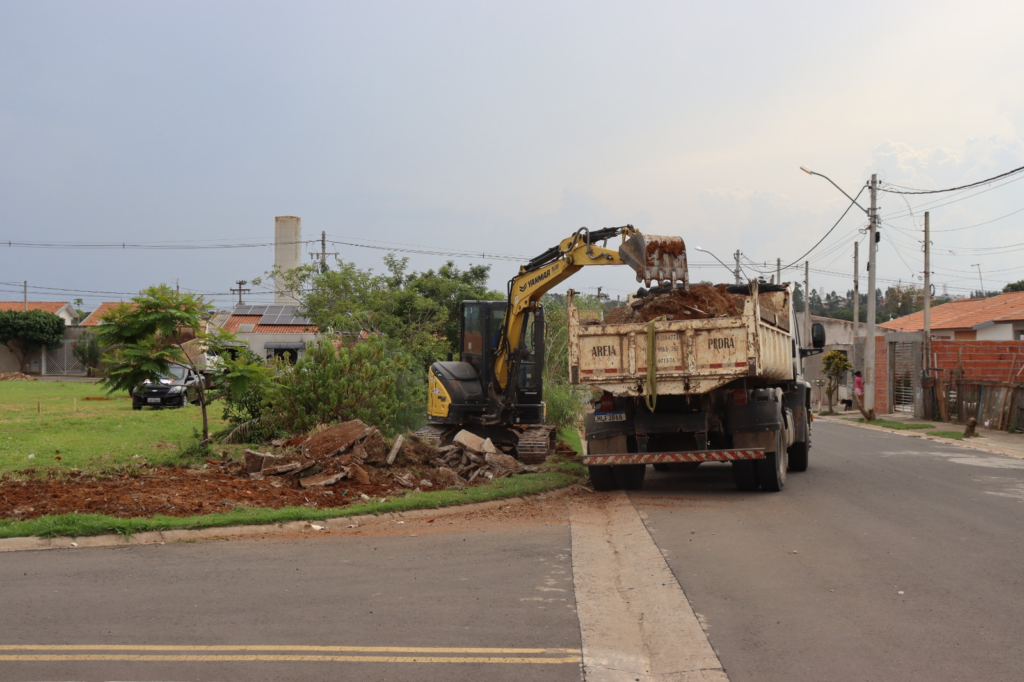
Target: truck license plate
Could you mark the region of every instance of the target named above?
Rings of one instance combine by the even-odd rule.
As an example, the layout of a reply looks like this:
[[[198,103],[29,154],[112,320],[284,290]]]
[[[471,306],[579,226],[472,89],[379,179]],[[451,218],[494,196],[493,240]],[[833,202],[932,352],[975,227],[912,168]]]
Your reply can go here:
[[[624,412],[613,412],[611,413],[601,413],[595,414],[595,421],[600,422],[622,422],[626,421],[626,416]]]
[[[147,402],[151,404],[155,403],[158,404],[161,402],[161,398],[149,398],[148,397]]]

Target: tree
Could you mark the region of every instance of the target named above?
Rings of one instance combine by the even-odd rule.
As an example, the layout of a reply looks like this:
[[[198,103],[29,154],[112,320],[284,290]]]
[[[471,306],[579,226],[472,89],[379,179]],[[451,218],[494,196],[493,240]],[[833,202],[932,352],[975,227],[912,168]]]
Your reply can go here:
[[[826,379],[826,383],[825,390],[828,401],[828,409],[829,413],[833,412],[834,398],[838,390],[838,386],[844,374],[854,366],[848,361],[846,353],[837,350],[833,350],[824,356],[822,373]]]
[[[108,349],[107,375],[102,382],[110,393],[119,390],[132,391],[146,380],[155,381],[160,375],[167,375],[172,363],[186,365],[198,374],[200,370],[193,357],[201,350],[213,352],[224,349],[233,336],[218,330],[206,332],[206,321],[214,307],[200,295],[178,292],[173,288],[162,284],[147,288],[128,303],[122,303],[101,318],[102,324],[97,329],[97,342]],[[205,444],[209,439],[208,405],[218,394],[208,392],[208,387],[201,381],[197,387],[202,416],[202,440]],[[244,381],[235,381],[220,387],[221,394],[226,390],[245,391]],[[194,341],[192,355],[187,351],[185,344]]]
[[[65,322],[62,318],[54,314],[39,310],[31,311],[0,311],[0,343],[4,343],[19,360],[21,373],[27,372],[30,356],[36,351],[42,348],[56,348],[62,341],[64,337]]]
[[[1002,290],[1004,293],[1015,292],[1019,292],[1024,291],[1024,280],[1020,280],[1016,282],[1006,284]]]
[[[363,332],[382,336],[394,350],[400,350],[412,356],[414,363],[424,369],[450,352],[455,352],[461,326],[460,304],[462,300],[502,300],[504,295],[486,287],[490,266],[474,266],[464,271],[449,261],[436,271],[417,272],[408,270],[408,260],[390,255],[384,257],[386,271],[380,274],[358,268],[355,264],[338,261],[333,269],[323,272],[312,266],[303,266],[285,272],[275,271],[267,274],[284,280],[284,288],[301,292],[301,309],[319,329],[353,334]]]

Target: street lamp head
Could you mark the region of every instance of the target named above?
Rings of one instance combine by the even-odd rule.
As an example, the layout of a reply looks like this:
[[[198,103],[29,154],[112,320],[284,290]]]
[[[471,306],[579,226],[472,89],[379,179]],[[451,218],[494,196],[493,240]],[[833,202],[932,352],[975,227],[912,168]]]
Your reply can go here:
[[[814,173],[805,167],[801,166],[800,165],[800,169],[806,173],[808,174],[812,174]]]
[[[704,252],[704,250],[703,248],[699,246],[694,246],[695,250]]]

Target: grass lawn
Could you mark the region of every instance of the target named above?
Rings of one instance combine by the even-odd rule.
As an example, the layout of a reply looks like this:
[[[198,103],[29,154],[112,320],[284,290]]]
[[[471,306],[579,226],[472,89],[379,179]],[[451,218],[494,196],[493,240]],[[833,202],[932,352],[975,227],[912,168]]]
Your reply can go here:
[[[0,474],[26,470],[80,470],[94,472],[111,470],[144,460],[153,466],[180,465],[186,462],[177,453],[193,439],[193,430],[201,429],[201,414],[198,407],[133,411],[130,398],[124,393],[108,396],[101,386],[89,383],[36,381],[32,382],[0,382]],[[208,408],[211,431],[221,426],[221,408],[216,403]]]
[[[963,432],[959,431],[949,431],[937,430],[935,431],[928,431],[926,435],[957,440],[964,440],[965,438]]]
[[[877,419],[869,422],[862,418],[846,418],[847,421],[851,421],[859,423],[866,423],[896,430],[909,430],[932,429],[936,428],[933,424],[921,423],[910,423],[899,421],[893,421],[881,419]]]

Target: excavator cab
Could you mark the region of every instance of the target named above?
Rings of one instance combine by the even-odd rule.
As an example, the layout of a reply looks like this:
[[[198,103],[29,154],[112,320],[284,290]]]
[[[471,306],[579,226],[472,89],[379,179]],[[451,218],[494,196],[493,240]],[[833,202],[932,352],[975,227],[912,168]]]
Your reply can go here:
[[[461,302],[462,320],[460,342],[460,360],[433,363],[429,378],[428,416],[434,424],[455,424],[480,422],[487,411],[488,399],[498,390],[493,368],[501,337],[507,302],[470,300]],[[538,306],[526,313],[517,367],[512,420],[513,424],[539,424],[545,422],[542,376],[544,358],[544,323],[543,308]]]

